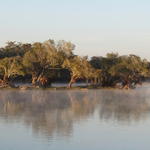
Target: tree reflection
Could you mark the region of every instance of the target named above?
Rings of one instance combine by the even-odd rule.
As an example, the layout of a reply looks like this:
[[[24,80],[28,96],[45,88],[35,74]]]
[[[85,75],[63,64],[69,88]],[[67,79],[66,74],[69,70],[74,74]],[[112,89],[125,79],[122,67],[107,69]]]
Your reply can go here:
[[[48,137],[53,137],[54,135],[67,136],[71,135],[73,131],[73,126],[77,123],[81,123],[86,120],[93,117],[95,113],[99,112],[100,120],[104,120],[130,123],[134,121],[139,121],[147,118],[149,114],[150,108],[150,104],[148,100],[149,96],[147,91],[143,90],[126,91],[120,90],[121,91],[113,90],[104,90],[72,91],[59,91],[37,90],[18,91],[14,90],[0,90],[0,121],[5,121],[5,123],[22,122],[26,126],[32,129],[35,134],[42,134]]]
[[[110,120],[117,121],[123,123],[128,123],[140,121],[145,119],[148,117],[150,109],[150,104],[147,98],[149,98],[147,94],[143,90],[139,91],[117,91],[113,90],[115,91],[104,91],[99,94],[98,97],[102,97],[100,101],[100,110],[99,108],[100,119]]]

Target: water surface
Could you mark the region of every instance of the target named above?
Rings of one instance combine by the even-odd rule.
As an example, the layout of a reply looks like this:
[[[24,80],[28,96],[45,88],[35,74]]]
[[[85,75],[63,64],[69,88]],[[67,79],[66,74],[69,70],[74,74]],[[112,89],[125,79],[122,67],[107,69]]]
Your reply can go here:
[[[133,90],[106,90],[108,89],[100,90],[61,90],[57,91],[53,90],[11,90],[0,90],[0,150],[92,150],[145,150],[150,150],[150,144],[149,140],[150,134],[150,85],[148,84]]]

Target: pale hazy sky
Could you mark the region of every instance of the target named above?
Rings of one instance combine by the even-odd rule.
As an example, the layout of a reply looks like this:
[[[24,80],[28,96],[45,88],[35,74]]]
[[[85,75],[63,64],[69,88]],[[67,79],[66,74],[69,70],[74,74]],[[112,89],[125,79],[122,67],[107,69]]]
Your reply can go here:
[[[73,42],[76,46],[75,53],[81,55],[103,55],[109,52],[118,52],[121,54],[126,54],[133,53],[148,59],[150,60],[150,0],[0,0],[0,45],[3,46],[8,41],[32,42],[37,41],[42,41],[50,39],[61,40],[63,39],[69,41]]]

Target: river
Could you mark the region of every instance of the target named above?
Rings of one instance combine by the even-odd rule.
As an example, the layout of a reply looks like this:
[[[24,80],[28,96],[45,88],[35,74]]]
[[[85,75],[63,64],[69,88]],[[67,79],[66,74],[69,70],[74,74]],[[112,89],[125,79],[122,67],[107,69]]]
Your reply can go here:
[[[144,84],[143,86],[133,90],[100,89],[98,90],[45,90],[37,89],[39,90],[18,90],[8,89],[0,90],[0,150],[93,150],[150,150],[150,144],[149,140],[150,134],[150,84]]]

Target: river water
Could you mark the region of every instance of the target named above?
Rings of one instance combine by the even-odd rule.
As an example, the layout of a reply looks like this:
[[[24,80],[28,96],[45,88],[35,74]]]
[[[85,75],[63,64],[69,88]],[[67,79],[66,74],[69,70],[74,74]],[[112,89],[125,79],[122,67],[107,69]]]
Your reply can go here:
[[[118,90],[114,89],[86,90],[19,90],[14,90],[10,89],[0,90],[0,150],[142,150],[150,150],[150,144],[149,140],[150,136],[150,84],[146,84],[134,90]]]

